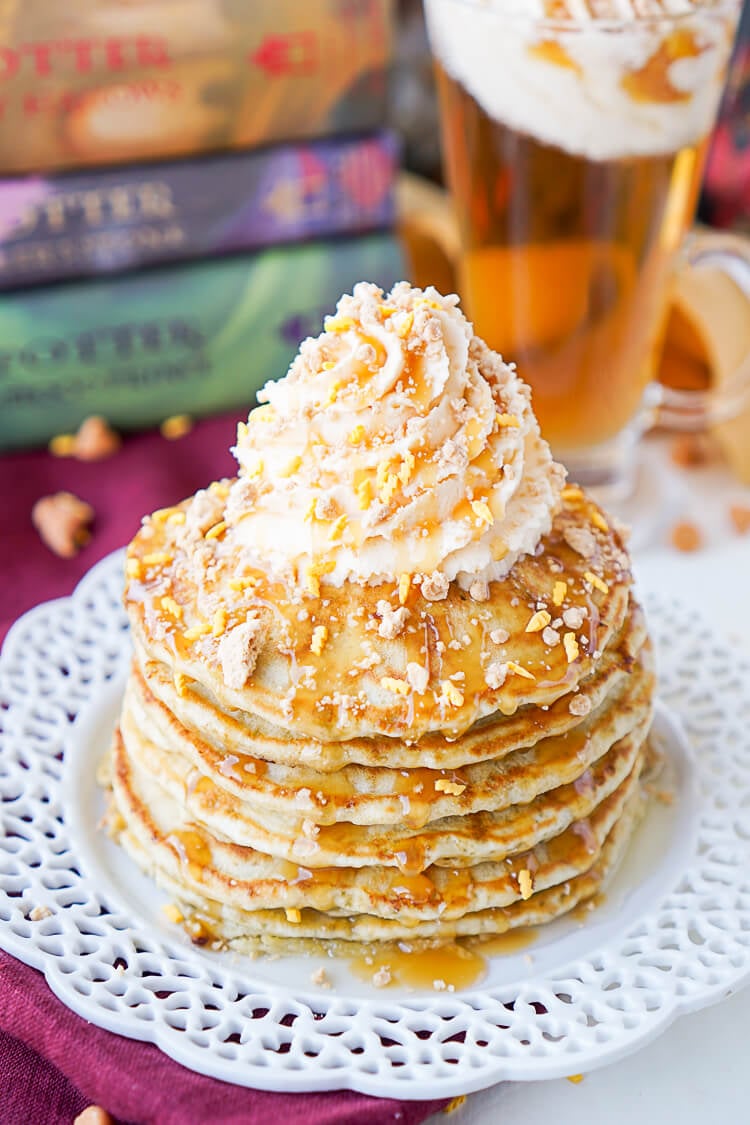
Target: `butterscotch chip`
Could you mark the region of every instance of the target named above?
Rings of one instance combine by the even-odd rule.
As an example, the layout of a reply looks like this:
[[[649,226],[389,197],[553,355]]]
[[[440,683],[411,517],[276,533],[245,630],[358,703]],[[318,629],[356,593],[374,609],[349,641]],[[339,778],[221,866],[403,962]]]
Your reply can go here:
[[[33,524],[46,546],[60,558],[73,558],[90,538],[89,526],[95,515],[93,508],[70,492],[63,491],[41,498],[34,504],[31,516]]]
[[[529,899],[533,893],[533,878],[531,872],[527,869],[522,869],[518,874],[518,883],[521,896],[524,901]]]
[[[750,532],[750,507],[743,505],[738,504],[730,506],[730,518],[736,532],[740,535],[744,535]]]
[[[177,440],[181,438],[191,431],[193,427],[193,420],[188,414],[178,414],[169,417],[162,422],[160,427],[160,431],[163,437],[168,440]]]
[[[687,521],[683,521],[674,525],[670,534],[670,539],[671,543],[677,550],[688,553],[699,550],[703,545],[703,537],[699,528],[693,523]]]

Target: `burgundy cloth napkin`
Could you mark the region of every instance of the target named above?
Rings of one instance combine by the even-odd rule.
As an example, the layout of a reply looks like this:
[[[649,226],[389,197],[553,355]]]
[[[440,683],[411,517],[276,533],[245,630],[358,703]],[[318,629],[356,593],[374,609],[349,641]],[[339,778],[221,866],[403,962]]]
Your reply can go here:
[[[92,1026],[64,1007],[50,991],[41,974],[0,951],[0,1124],[5,1125],[70,1125],[77,1113],[90,1104],[100,1104],[120,1122],[139,1125],[260,1125],[279,1120],[288,1125],[416,1125],[446,1103],[377,1099],[354,1093],[273,1094],[231,1085],[190,1072],[149,1044],[129,1040]],[[200,422],[186,437],[170,442],[154,432],[129,437],[116,455],[97,464],[54,458],[42,450],[0,456],[0,640],[17,617],[38,602],[69,594],[80,578],[97,560],[132,538],[144,513],[175,503],[217,477],[233,474],[235,463],[228,450],[235,437],[236,415],[226,415]],[[91,541],[74,560],[58,560],[40,541],[30,521],[31,506],[40,497],[65,488],[93,506],[97,514]]]

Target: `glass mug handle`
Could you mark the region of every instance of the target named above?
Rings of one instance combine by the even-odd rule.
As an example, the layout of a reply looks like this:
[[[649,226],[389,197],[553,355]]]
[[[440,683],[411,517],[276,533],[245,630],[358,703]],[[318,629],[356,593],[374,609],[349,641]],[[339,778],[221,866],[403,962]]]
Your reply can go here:
[[[655,388],[655,421],[665,428],[685,430],[700,430],[728,421],[750,406],[750,243],[737,236],[698,230],[689,235],[678,259],[678,269],[699,271],[706,269],[722,273],[733,283],[732,301],[746,326],[747,350],[738,355],[733,354],[739,345],[730,338],[717,339],[717,346],[723,349],[724,366],[732,366],[728,376],[723,375],[720,384],[706,390],[680,390],[658,383]],[[708,319],[711,311],[707,306],[702,312]],[[724,308],[728,316],[732,310]]]

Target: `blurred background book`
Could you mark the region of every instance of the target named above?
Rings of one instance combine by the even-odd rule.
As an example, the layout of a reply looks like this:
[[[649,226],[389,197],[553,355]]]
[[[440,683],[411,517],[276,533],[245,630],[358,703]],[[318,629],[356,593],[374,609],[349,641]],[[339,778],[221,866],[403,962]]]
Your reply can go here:
[[[231,408],[246,414],[260,385],[283,374],[303,335],[319,332],[324,314],[363,276],[388,287],[407,271],[395,230],[396,139],[386,131],[388,78],[395,34],[394,0],[109,0],[0,0],[0,442],[0,448],[45,442],[97,412],[122,429],[148,427],[177,412],[200,416]]]
[[[303,334],[320,331],[322,315],[355,281],[365,277],[387,287],[402,276],[446,290],[460,288],[455,273],[456,238],[442,184],[437,104],[421,0],[156,0],[0,0],[0,448],[44,442],[99,409],[118,428],[151,426],[176,412],[204,415],[228,408],[244,414],[262,383],[283,374]],[[700,217],[718,226],[750,230],[750,5],[746,5],[705,179]],[[690,306],[683,296],[666,335],[665,379],[679,381],[700,368],[705,386],[716,378],[710,343],[717,331],[737,335],[737,324],[707,325],[704,298]],[[190,322],[203,340],[201,366],[164,342]],[[98,340],[79,362],[81,340]],[[746,306],[733,301],[735,320]]]

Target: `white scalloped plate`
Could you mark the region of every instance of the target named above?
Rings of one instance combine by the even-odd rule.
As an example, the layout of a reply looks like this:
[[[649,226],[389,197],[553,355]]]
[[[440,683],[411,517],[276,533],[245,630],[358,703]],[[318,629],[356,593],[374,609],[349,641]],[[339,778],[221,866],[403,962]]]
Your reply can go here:
[[[454,994],[375,988],[351,975],[345,963],[325,961],[334,988],[322,991],[309,983],[319,959],[250,960],[194,948],[160,912],[164,897],[97,828],[103,805],[93,774],[115,721],[129,654],[126,619],[120,603],[122,556],[118,552],[94,568],[71,597],[39,606],[13,626],[0,657],[0,946],[41,971],[63,1002],[93,1023],[130,1037],[149,1040],[189,1068],[243,1085],[290,1091],[350,1088],[386,1097],[433,1098],[470,1092],[502,1079],[531,1080],[589,1070],[629,1053],[661,1032],[678,1014],[705,1006],[733,992],[750,978],[750,669],[738,666],[730,649],[684,605],[656,595],[645,600],[657,649],[661,687],[656,733],[667,760],[667,776],[659,783],[676,794],[673,806],[654,803],[602,905],[583,924],[565,919],[544,928],[526,953],[493,958],[482,986]]]

